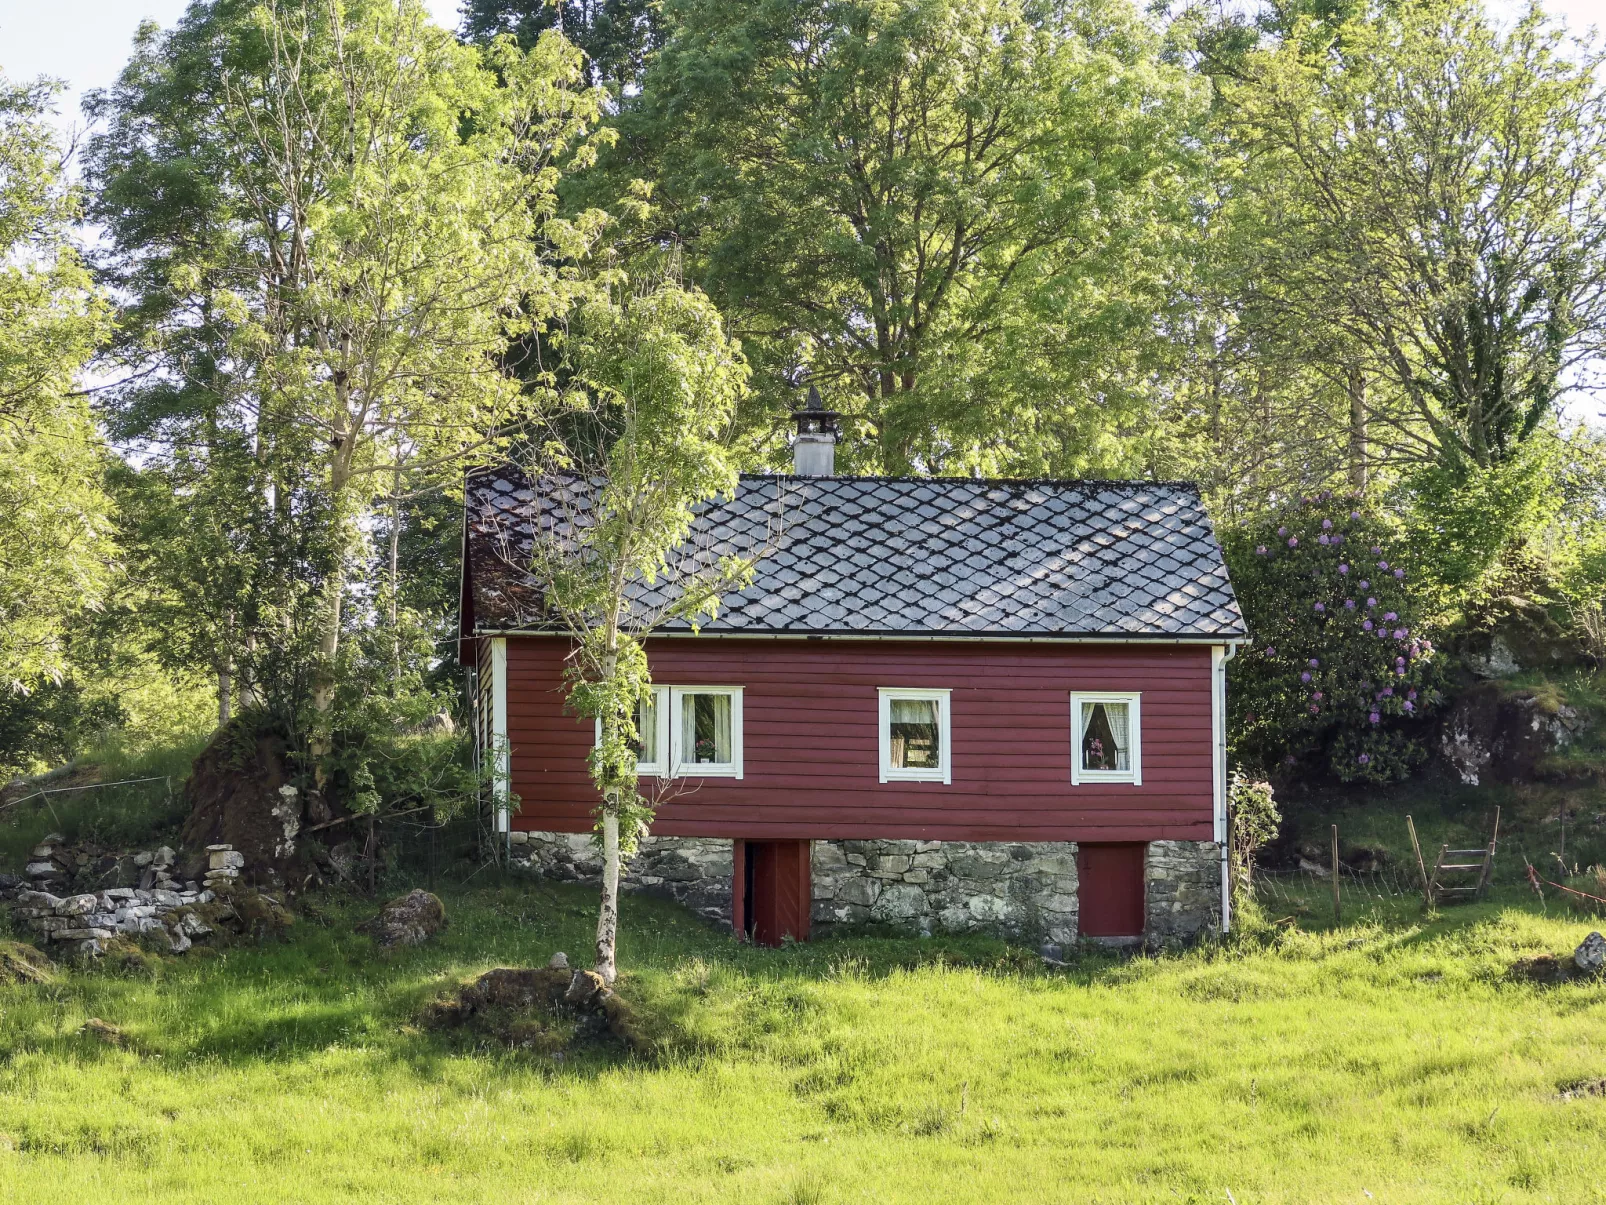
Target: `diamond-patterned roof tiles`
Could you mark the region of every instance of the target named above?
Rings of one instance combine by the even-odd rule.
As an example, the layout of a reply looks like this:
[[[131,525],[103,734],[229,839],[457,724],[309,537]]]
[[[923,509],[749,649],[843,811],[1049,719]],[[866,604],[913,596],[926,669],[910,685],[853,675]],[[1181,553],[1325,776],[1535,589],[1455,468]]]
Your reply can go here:
[[[757,557],[754,579],[746,589],[724,595],[717,618],[700,626],[706,632],[818,635],[1236,638],[1246,633],[1219,548],[1195,487],[1185,483],[743,476],[734,497],[704,504],[680,557],[699,562],[724,554]],[[551,477],[533,485],[512,469],[476,472],[467,479],[467,568],[479,630],[543,629],[538,585],[527,569],[537,523],[557,536],[586,521],[594,481]],[[674,601],[674,575],[635,590],[642,609],[657,610]],[[666,630],[689,629],[685,621],[670,621]]]

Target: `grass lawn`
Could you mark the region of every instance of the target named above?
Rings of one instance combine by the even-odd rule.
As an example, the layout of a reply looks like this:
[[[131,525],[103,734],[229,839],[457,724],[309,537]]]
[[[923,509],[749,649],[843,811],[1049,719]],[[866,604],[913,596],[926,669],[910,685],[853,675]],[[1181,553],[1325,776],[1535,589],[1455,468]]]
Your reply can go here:
[[[1518,894],[1423,920],[1405,905],[1381,904],[1337,930],[1286,926],[1267,943],[1126,962],[1098,956],[1057,971],[997,942],[833,939],[779,951],[745,950],[669,905],[631,898],[624,911],[622,994],[669,1038],[669,1052],[651,1064],[604,1051],[563,1062],[414,1028],[419,1004],[487,966],[541,963],[556,949],[584,953],[593,913],[590,891],[510,882],[446,893],[454,923],[440,944],[383,960],[349,926],[366,908],[329,901],[286,942],[167,961],[149,978],[63,972],[56,984],[0,987],[0,1199],[32,1202],[705,1201],[778,1202],[911,1201],[1303,1202],[1589,1202],[1606,1200],[1606,1098],[1560,1091],[1606,1075],[1606,985],[1535,986],[1507,976],[1518,956],[1569,951],[1590,928],[1586,920],[1542,916]],[[123,1028],[123,1050],[77,1031],[92,1016]]]

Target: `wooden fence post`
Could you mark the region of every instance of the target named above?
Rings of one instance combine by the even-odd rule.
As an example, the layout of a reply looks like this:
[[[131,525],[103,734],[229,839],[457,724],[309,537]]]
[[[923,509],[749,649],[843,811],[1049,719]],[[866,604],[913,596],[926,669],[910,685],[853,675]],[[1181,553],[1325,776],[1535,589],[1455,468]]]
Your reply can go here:
[[[1335,925],[1340,923],[1341,919],[1339,850],[1338,825],[1331,825],[1331,865],[1333,888],[1333,901]]]
[[[1425,907],[1431,911],[1433,905],[1431,887],[1412,817],[1407,814],[1406,819],[1423,888]]]

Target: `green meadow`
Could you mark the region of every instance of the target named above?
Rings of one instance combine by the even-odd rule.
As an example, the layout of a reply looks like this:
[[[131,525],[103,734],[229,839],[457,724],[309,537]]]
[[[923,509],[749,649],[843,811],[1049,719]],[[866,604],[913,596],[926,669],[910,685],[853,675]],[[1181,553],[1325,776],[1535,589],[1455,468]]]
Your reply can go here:
[[[1606,1099],[1590,1089],[1606,1076],[1606,988],[1597,983],[1536,984],[1511,971],[1520,958],[1569,952],[1592,925],[1515,894],[1425,918],[1405,901],[1378,903],[1331,929],[1313,913],[1219,947],[1127,960],[1093,953],[1059,969],[999,942],[864,937],[824,940],[772,952],[745,948],[666,903],[626,900],[620,990],[660,1043],[651,1059],[599,1044],[558,1059],[416,1024],[420,1007],[479,971],[586,952],[593,895],[578,888],[506,882],[445,891],[452,927],[435,945],[384,958],[350,928],[369,906],[323,898],[284,940],[161,961],[133,972],[59,970],[53,982],[0,987],[0,1199],[32,1202],[616,1202],[620,1201],[1585,1202],[1605,1200]],[[81,1029],[92,1017],[122,1030],[120,1047]]]

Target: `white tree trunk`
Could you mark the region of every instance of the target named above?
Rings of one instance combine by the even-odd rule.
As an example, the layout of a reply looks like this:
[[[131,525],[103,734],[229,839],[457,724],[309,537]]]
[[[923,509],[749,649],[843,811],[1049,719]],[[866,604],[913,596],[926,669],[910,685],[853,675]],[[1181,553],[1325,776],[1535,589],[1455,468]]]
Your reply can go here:
[[[615,949],[618,919],[618,889],[620,868],[619,845],[619,823],[617,813],[605,811],[603,818],[603,852],[604,856],[601,897],[596,944],[596,972],[607,984],[612,985],[616,977]]]

